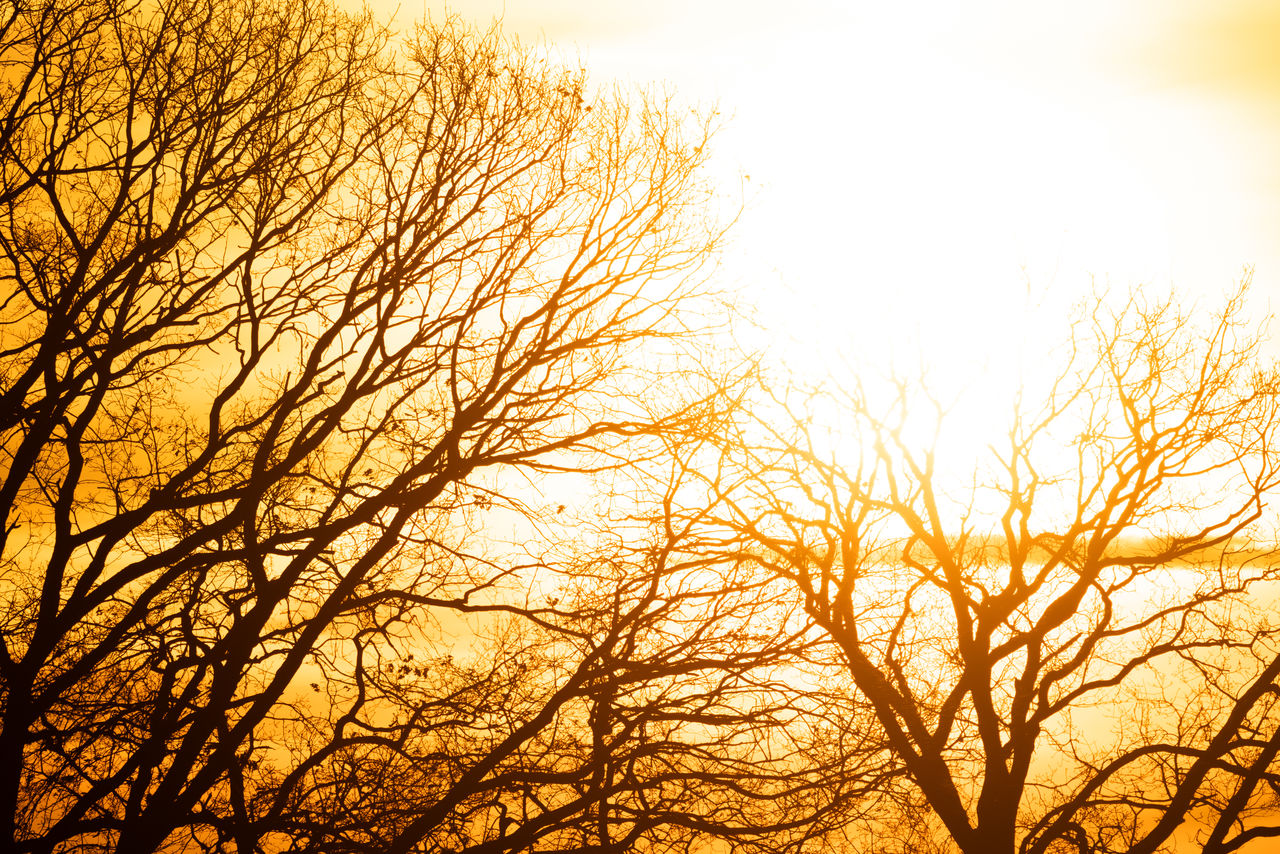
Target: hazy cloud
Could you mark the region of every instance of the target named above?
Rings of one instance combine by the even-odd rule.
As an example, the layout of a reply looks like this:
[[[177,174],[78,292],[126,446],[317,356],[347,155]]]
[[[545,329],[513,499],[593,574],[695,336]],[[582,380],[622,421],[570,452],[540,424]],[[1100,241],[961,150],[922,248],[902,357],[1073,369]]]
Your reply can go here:
[[[1270,0],[1240,2],[1183,4],[1156,21],[1132,64],[1133,68],[1149,80],[1159,85],[1208,90],[1214,94],[1254,99],[1265,99],[1280,107],[1280,6]]]

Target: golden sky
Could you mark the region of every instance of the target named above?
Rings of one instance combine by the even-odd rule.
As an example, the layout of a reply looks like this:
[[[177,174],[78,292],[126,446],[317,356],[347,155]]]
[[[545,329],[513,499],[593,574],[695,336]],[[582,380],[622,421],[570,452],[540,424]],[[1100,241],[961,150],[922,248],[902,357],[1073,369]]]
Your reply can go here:
[[[1183,291],[1210,302],[1253,264],[1258,296],[1273,307],[1280,290],[1280,3],[1249,0],[1073,0],[1069,2],[872,2],[684,0],[456,0],[448,9],[480,24],[501,16],[506,30],[529,42],[548,40],[586,63],[596,81],[666,82],[688,100],[717,101],[728,123],[719,143],[720,168],[730,180],[744,173],[748,208],[727,272],[751,287],[782,336],[823,342],[854,338],[899,359],[922,347],[930,360],[980,350],[1027,305],[1059,304],[1089,288],[1090,275],[1120,291],[1138,283]],[[447,7],[430,0],[425,11],[438,16]]]

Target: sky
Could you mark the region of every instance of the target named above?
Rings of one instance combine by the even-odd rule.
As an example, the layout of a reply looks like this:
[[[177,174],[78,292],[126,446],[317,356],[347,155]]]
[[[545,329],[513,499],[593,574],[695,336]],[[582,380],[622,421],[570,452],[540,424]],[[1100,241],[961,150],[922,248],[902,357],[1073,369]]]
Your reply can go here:
[[[772,345],[796,363],[851,352],[896,363],[913,358],[964,374],[1005,360],[1026,311],[1054,314],[1092,288],[1171,290],[1209,307],[1251,266],[1259,312],[1280,303],[1280,4],[1250,0],[1073,0],[1069,2],[865,2],[718,0],[456,0],[447,6],[429,0],[424,11],[436,17],[450,11],[483,26],[499,16],[506,31],[529,43],[547,41],[586,65],[595,81],[667,85],[688,101],[716,105],[725,121],[715,167],[726,187],[741,187],[747,208],[722,272],[758,305]]]

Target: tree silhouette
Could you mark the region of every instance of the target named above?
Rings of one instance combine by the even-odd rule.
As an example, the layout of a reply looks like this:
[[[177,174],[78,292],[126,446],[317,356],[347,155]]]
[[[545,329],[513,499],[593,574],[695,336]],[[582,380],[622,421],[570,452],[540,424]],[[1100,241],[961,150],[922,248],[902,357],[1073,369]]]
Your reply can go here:
[[[595,96],[581,75],[449,22],[403,40],[321,3],[53,0],[10,5],[0,28],[0,250],[3,254],[0,529],[0,814],[10,850],[469,851],[689,849],[709,833],[772,847],[801,843],[815,817],[836,815],[845,782],[793,757],[810,742],[782,728],[822,710],[794,705],[765,674],[809,647],[805,627],[778,622],[743,650],[740,634],[772,606],[755,581],[734,582],[707,596],[661,510],[620,538],[555,559],[531,545],[524,557],[488,534],[515,525],[533,542],[559,518],[537,494],[555,472],[599,472],[658,458],[679,435],[706,432],[735,402],[715,377],[668,384],[661,402],[641,393],[698,343],[703,269],[722,238],[701,173],[709,125],[652,97]]]
[[[843,458],[809,418],[760,419],[723,443],[722,462],[707,482],[719,502],[715,522],[738,560],[744,553],[793,587],[797,602],[835,646],[850,687],[846,704],[872,717],[877,735],[866,740],[860,768],[882,768],[887,781],[848,832],[884,851],[930,845],[969,852],[1151,852],[1179,841],[1227,852],[1280,832],[1274,792],[1280,790],[1275,758],[1280,732],[1274,712],[1280,649],[1270,610],[1275,581],[1273,520],[1265,502],[1280,478],[1280,397],[1274,370],[1263,366],[1257,337],[1245,322],[1243,287],[1204,333],[1172,303],[1135,299],[1116,312],[1100,301],[1076,322],[1062,372],[1039,404],[1022,398],[969,481],[947,464],[947,411],[921,383],[898,380],[886,402],[864,387],[776,399],[782,406],[831,414],[850,422]]]
[[[680,536],[608,540],[562,561],[561,581],[543,601],[490,606],[472,637],[473,654],[410,659],[326,675],[326,691],[347,691],[330,713],[349,719],[353,736],[339,741],[326,736],[326,748],[296,767],[291,785],[275,787],[272,797],[293,796],[301,801],[279,814],[295,823],[289,836],[296,841],[317,828],[352,850],[411,850],[420,839],[427,848],[463,851],[698,850],[714,838],[730,840],[739,850],[786,851],[842,820],[858,783],[820,742],[820,726],[829,710],[818,697],[796,701],[779,675],[813,653],[807,623],[784,619],[775,581],[744,566],[709,585],[700,549]],[[354,657],[366,661],[377,653],[371,642]],[[411,648],[431,649],[430,637],[417,637]],[[353,699],[362,692],[377,693],[377,702]],[[392,637],[369,632],[384,647]]]
[[[1278,387],[1236,293],[1203,335],[1172,303],[1097,304],[1078,320],[1059,375],[1042,399],[1022,398],[970,482],[951,479],[945,410],[921,384],[899,380],[886,404],[861,385],[748,405],[740,368],[712,369],[707,272],[725,231],[703,172],[711,124],[655,95],[598,94],[577,71],[450,20],[403,38],[321,2],[22,0],[0,17],[0,761],[0,839],[13,851],[781,851],[1150,852],[1184,842],[1224,853],[1276,835],[1279,659],[1268,496],[1280,480]],[[839,452],[800,407],[852,422]]]

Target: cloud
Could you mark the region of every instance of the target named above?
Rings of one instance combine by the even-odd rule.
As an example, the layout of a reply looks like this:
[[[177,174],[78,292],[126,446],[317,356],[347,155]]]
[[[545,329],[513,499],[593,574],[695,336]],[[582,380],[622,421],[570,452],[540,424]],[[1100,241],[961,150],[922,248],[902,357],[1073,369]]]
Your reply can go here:
[[[1166,86],[1204,90],[1215,95],[1251,99],[1280,99],[1280,6],[1269,0],[1237,0],[1237,2],[1185,4],[1153,27],[1133,66],[1150,81]]]

